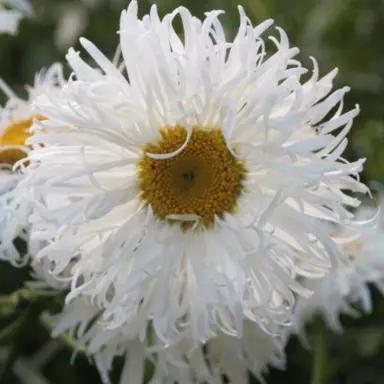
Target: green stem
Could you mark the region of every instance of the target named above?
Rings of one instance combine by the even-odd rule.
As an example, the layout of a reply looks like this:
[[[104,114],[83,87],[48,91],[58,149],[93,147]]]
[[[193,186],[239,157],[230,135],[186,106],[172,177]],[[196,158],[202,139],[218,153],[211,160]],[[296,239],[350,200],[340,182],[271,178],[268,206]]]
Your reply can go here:
[[[313,356],[312,384],[326,384],[327,345],[327,330],[326,326],[322,320],[319,320],[317,330],[315,341],[315,348]]]
[[[1,368],[0,369],[0,382],[9,382],[10,377],[12,369],[13,364],[17,358],[18,356],[18,352],[19,352],[17,347],[14,343],[14,345],[10,346],[8,350],[8,355],[6,359],[3,363]]]
[[[3,346],[8,344],[18,336],[22,330],[26,325],[28,321],[28,316],[29,312],[27,312],[19,316],[11,323],[7,326],[1,329],[0,332],[0,346]]]
[[[86,345],[83,345],[79,343],[67,333],[63,331],[63,333],[58,336],[57,335],[57,340],[63,344],[61,345],[63,345],[73,352],[75,351],[78,353],[87,354],[88,349]],[[43,327],[50,333],[52,332],[52,328],[51,317],[47,312],[43,312],[40,317],[40,322]]]
[[[37,293],[30,290],[26,288],[21,288],[11,293],[6,295],[0,295],[0,310],[3,312],[11,311],[15,311],[17,306],[23,301],[31,302],[35,301],[41,297]]]
[[[21,288],[6,295],[0,295],[0,317],[2,322],[7,321],[8,324],[4,326],[0,329],[0,346],[5,346],[17,341],[16,339],[21,338],[27,324],[31,324],[34,323],[41,313],[50,302],[51,298],[39,295],[38,293],[26,288]]]

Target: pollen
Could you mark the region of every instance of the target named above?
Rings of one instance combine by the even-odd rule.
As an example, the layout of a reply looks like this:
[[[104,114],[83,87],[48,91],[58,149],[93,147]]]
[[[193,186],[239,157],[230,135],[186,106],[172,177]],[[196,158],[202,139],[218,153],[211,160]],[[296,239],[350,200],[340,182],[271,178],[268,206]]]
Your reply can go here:
[[[142,199],[151,206],[155,215],[161,219],[165,219],[170,215],[194,214],[200,217],[200,223],[208,228],[213,225],[216,217],[222,217],[226,213],[232,213],[236,210],[238,199],[242,192],[246,170],[244,164],[237,159],[228,149],[223,135],[220,129],[203,129],[195,126],[187,146],[175,156],[165,159],[154,159],[148,156],[149,153],[158,154],[165,154],[174,152],[184,144],[188,133],[185,128],[181,126],[163,128],[160,132],[160,140],[145,145],[143,157],[138,163],[138,176]],[[184,222],[181,226],[186,229],[193,224]]]
[[[30,118],[25,120],[12,122],[3,132],[0,136],[0,164],[5,164],[14,165],[18,161],[25,157],[26,157],[26,152],[22,149],[17,147],[25,147],[25,142],[30,136],[29,130],[33,123],[34,116]],[[44,120],[44,117],[34,117],[39,120]]]

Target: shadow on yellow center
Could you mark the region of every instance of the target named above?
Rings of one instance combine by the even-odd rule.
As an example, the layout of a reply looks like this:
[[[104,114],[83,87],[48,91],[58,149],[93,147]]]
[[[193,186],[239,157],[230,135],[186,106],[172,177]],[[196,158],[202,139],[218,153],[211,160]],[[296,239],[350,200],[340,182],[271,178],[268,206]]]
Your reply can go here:
[[[0,135],[0,164],[5,164],[14,165],[18,161],[27,156],[26,151],[21,148],[15,148],[18,147],[25,147],[25,141],[31,136],[29,130],[33,123],[33,117],[25,120],[13,122],[5,129],[2,135]],[[39,120],[44,120],[44,117],[34,117]]]
[[[155,215],[159,218],[164,219],[169,215],[182,214],[193,214],[201,217],[201,223],[206,227],[212,226],[216,216],[221,217],[227,212],[232,214],[236,207],[238,198],[242,192],[244,178],[246,171],[244,164],[236,159],[227,148],[222,132],[218,129],[202,129],[194,126],[192,135],[188,144],[182,152],[170,158],[163,160],[150,158],[147,153],[165,154],[174,152],[182,146],[188,134],[183,126],[175,126],[160,130],[161,138],[156,142],[147,144],[144,149],[144,155],[138,164],[139,186],[144,201],[152,206]],[[188,228],[192,223],[183,223],[182,228]]]

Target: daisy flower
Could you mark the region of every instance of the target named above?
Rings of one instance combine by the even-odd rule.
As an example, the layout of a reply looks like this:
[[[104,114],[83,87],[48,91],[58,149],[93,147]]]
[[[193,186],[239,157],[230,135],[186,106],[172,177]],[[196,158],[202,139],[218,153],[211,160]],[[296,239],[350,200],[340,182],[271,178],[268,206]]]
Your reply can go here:
[[[14,35],[18,32],[18,27],[21,19],[32,14],[32,9],[28,1],[24,0],[0,0],[0,33],[6,33]]]
[[[290,47],[286,33],[278,27],[279,38],[269,36],[271,48],[261,35],[273,24],[270,19],[254,28],[240,6],[240,27],[233,42],[227,41],[218,11],[209,12],[201,22],[182,6],[160,20],[155,6],[140,21],[137,1],[132,1],[121,17],[119,37],[123,61],[116,66],[85,38],[80,42],[97,65],[93,69],[72,48],[66,57],[75,74],[58,95],[43,94],[36,103],[39,113],[48,120],[35,123],[34,134],[27,142],[35,148],[28,154],[27,185],[35,206],[32,221],[36,227],[35,237],[48,243],[36,256],[53,262],[52,274],[57,277],[72,262],[72,280],[67,302],[81,294],[89,296],[104,310],[104,319],[110,329],[128,323],[145,331],[150,320],[157,336],[167,343],[175,343],[181,335],[199,342],[205,342],[220,332],[241,338],[244,319],[257,323],[266,332],[274,333],[289,322],[295,294],[310,295],[311,291],[297,283],[296,276],[320,278],[339,262],[340,253],[334,241],[327,236],[328,221],[342,224],[353,216],[346,208],[360,203],[341,191],[347,189],[365,193],[367,189],[357,178],[364,160],[349,163],[341,157],[347,143],[346,137],[359,108],[342,113],[343,98],[348,87],[331,92],[336,70],[321,78],[315,59],[313,74],[304,82],[301,77],[308,71],[295,58],[299,49]],[[177,37],[173,24],[176,17],[181,17],[184,38]]]
[[[344,256],[347,260],[347,264],[339,267],[328,276],[317,282],[313,280],[305,283],[316,291],[309,299],[301,298],[297,301],[294,313],[293,326],[287,330],[300,335],[305,329],[306,324],[317,315],[321,314],[330,328],[336,332],[342,332],[343,328],[339,316],[343,314],[356,317],[362,312],[370,313],[372,309],[372,303],[369,284],[373,284],[384,294],[384,236],[383,216],[376,214],[374,208],[362,205],[357,212],[357,219],[366,220],[366,228],[360,228],[356,231],[352,228],[348,231],[342,231],[332,235]]]
[[[241,384],[248,383],[249,371],[261,379],[269,364],[282,368],[285,363],[284,345],[281,338],[268,335],[252,322],[245,322],[243,338],[232,337],[225,334],[220,334],[211,340],[205,345],[194,346],[190,341],[185,340],[179,341],[176,345],[166,346],[153,333],[149,338],[151,342],[137,335],[128,325],[112,330],[107,330],[98,320],[102,318],[102,311],[83,297],[78,297],[65,306],[62,313],[45,319],[53,326],[52,336],[57,337],[65,335],[73,343],[75,355],[80,350],[88,355],[94,362],[104,383],[109,383],[109,374],[117,357],[123,357],[124,365],[121,372],[120,383],[141,384],[145,382],[144,375],[149,383],[156,384],[176,383],[190,384],[209,383],[222,384],[226,383]],[[150,365],[154,368],[149,375],[145,368]]]
[[[54,64],[47,70],[43,70],[36,75],[33,87],[27,87],[28,99],[24,100],[18,98],[6,84],[0,78],[0,88],[8,98],[6,105],[0,109],[0,259],[7,260],[15,264],[25,263],[28,259],[21,256],[15,246],[14,241],[18,237],[26,241],[28,240],[28,218],[30,211],[25,194],[29,192],[18,187],[23,176],[19,169],[18,165],[27,155],[30,148],[24,144],[30,134],[29,129],[32,125],[34,119],[41,120],[42,116],[35,113],[32,106],[34,101],[41,93],[59,88],[63,83],[62,70],[60,64]]]

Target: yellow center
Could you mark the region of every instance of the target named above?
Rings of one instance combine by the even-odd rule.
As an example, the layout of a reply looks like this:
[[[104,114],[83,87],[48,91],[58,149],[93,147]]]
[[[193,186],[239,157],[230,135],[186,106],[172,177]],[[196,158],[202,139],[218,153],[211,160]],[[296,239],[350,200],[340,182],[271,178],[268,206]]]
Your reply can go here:
[[[156,142],[147,144],[144,149],[144,155],[138,164],[139,186],[144,201],[152,206],[155,215],[161,219],[165,219],[168,215],[179,215],[192,214],[200,217],[200,223],[207,227],[213,226],[215,216],[222,217],[225,212],[231,213],[236,209],[238,197],[240,196],[246,171],[244,164],[236,159],[227,148],[222,132],[218,129],[204,130],[194,126],[191,137],[186,148],[178,154],[168,159],[154,159],[149,157],[148,153],[159,154],[165,154],[174,152],[184,144],[188,133],[183,126],[175,126],[161,130],[161,138]],[[181,224],[182,228],[188,228],[192,222]]]
[[[10,126],[8,126],[0,137],[0,164],[7,164],[12,165],[26,156],[26,152],[20,149],[9,147],[12,146],[24,146],[26,139],[31,136],[28,131],[34,122],[32,117],[23,121],[12,122]],[[41,116],[36,118],[40,120],[44,120]]]

